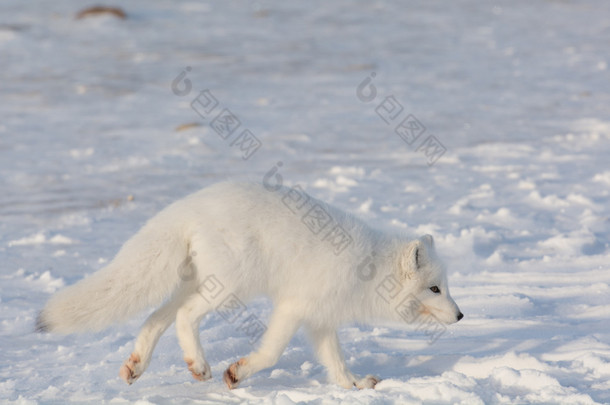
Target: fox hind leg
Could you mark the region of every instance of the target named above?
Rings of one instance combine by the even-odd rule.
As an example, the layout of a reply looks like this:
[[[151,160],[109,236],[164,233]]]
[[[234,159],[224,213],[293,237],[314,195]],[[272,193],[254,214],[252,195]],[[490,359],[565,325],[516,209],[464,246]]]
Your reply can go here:
[[[199,325],[202,318],[214,308],[202,295],[196,292],[188,297],[178,310],[176,314],[176,330],[178,339],[184,355],[184,359],[192,375],[196,380],[205,381],[212,377],[211,369],[205,358],[203,349],[200,342],[199,333]]]
[[[136,340],[134,349],[130,356],[124,363],[120,369],[119,374],[122,379],[131,384],[141,376],[148,366],[154,349],[160,337],[171,324],[175,318],[178,309],[181,303],[180,295],[178,294],[160,308],[151,314],[145,322]]]

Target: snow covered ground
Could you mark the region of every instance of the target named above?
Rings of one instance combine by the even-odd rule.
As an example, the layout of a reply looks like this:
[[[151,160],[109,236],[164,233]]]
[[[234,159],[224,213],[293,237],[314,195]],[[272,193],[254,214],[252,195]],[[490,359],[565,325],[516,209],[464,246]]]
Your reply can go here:
[[[127,20],[111,17],[73,18],[87,4],[73,0],[0,2],[0,402],[31,403],[279,403],[589,404],[610,402],[610,108],[610,3],[604,0],[564,1],[349,2],[268,2],[132,1],[124,4]],[[228,391],[221,379],[223,369],[252,349],[244,333],[215,314],[204,320],[200,335],[215,378],[204,383],[191,380],[172,328],[162,337],[149,370],[131,387],[116,375],[146,314],[102,333],[66,337],[32,333],[36,314],[52,293],[103,266],[145,221],[169,202],[214,182],[229,178],[261,179],[280,160],[282,179],[384,228],[402,229],[410,234],[431,233],[449,266],[452,294],[466,316],[430,345],[425,332],[394,325],[346,325],[339,334],[352,371],[384,378],[375,390],[349,391],[330,384],[301,332],[295,337],[277,365],[246,380],[239,389]],[[218,135],[211,119],[226,107],[242,125],[226,140]],[[199,116],[190,102],[217,100],[214,116]],[[265,299],[247,305],[264,321],[271,311]],[[426,130],[422,135],[411,126],[411,113]]]

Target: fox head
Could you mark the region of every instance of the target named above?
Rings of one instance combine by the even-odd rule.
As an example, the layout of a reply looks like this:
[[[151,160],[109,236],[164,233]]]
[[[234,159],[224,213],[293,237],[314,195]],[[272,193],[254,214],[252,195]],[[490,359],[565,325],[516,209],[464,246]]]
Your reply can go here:
[[[400,320],[408,323],[425,321],[432,322],[441,322],[447,324],[454,323],[462,319],[463,315],[455,302],[450,296],[447,279],[445,266],[436,254],[433,238],[429,235],[425,235],[420,238],[402,245],[399,249],[394,268],[394,278],[401,284],[403,293],[395,296],[390,303],[393,307],[395,315],[399,316]]]

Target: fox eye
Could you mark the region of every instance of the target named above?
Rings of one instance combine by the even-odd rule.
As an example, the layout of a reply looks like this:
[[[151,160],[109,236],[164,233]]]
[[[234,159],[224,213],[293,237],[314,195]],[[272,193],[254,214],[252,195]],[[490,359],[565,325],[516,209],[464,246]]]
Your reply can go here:
[[[439,288],[437,286],[434,286],[430,287],[430,289],[433,293],[438,294],[441,292]]]

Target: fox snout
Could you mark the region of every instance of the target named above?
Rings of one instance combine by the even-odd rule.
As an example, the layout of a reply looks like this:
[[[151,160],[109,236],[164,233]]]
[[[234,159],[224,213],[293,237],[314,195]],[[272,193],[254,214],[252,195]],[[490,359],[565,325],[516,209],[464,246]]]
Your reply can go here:
[[[454,315],[453,319],[445,320],[446,325],[447,324],[451,324],[459,322],[464,316],[464,314],[459,310],[458,309],[457,314]]]
[[[460,321],[464,316],[464,315],[456,305],[451,308],[443,307],[439,305],[429,304],[422,303],[420,307],[419,312],[424,315],[430,315],[442,323],[447,324],[452,324]]]
[[[452,324],[460,321],[464,316],[460,309],[455,302],[450,296],[439,296],[436,301],[428,303],[424,303],[424,307],[440,320],[442,322],[448,324]]]

